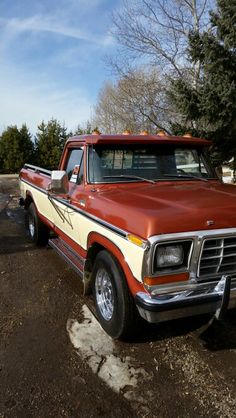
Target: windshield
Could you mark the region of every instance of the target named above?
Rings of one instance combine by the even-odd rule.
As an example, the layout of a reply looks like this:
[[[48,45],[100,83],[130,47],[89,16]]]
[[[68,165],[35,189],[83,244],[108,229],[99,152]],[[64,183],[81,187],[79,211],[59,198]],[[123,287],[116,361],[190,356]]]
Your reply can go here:
[[[170,144],[163,145],[147,144],[143,145],[137,144],[131,145],[127,144],[111,145],[113,144],[100,145],[89,147],[88,181],[91,183],[110,183],[143,181],[174,180],[179,179],[183,180],[216,178],[213,170],[207,161],[201,148],[185,147],[180,147]]]

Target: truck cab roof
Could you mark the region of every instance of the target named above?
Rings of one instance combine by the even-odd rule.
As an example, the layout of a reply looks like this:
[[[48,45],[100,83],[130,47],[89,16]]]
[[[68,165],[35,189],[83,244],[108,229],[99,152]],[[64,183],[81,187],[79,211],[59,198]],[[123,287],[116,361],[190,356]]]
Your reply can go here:
[[[172,136],[165,134],[158,135],[144,134],[120,134],[112,135],[96,133],[91,134],[87,134],[70,137],[67,142],[67,144],[76,142],[86,144],[94,144],[92,145],[110,143],[116,144],[125,143],[129,144],[136,143],[144,144],[142,143],[165,144],[178,144],[183,145],[206,146],[211,146],[211,141],[205,139],[192,137],[190,135],[182,136]]]

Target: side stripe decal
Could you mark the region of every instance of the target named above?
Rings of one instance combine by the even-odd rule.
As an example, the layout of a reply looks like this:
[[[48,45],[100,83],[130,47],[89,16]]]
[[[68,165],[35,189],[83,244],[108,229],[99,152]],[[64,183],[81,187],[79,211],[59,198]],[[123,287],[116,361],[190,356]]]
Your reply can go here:
[[[50,198],[61,203],[62,204],[72,209],[76,212],[87,218],[92,220],[98,224],[125,238],[127,237],[128,232],[117,227],[105,221],[80,209],[69,203],[64,199],[55,197],[51,195]],[[25,183],[43,193],[47,195],[47,191],[46,190],[35,185],[34,185],[26,180],[21,178],[20,180]]]

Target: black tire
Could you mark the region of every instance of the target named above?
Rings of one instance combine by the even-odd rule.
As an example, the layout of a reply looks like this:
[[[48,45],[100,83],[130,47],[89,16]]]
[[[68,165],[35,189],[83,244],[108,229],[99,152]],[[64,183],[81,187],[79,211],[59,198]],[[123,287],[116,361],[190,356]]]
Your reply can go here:
[[[49,235],[49,230],[45,224],[40,220],[37,214],[36,208],[33,202],[29,205],[26,216],[26,227],[30,237],[30,239],[38,245],[42,246],[47,244]]]
[[[129,339],[133,334],[138,317],[138,313],[133,298],[130,293],[122,270],[115,258],[108,251],[104,250],[97,255],[92,273],[93,291],[94,301],[98,320],[105,331],[112,337],[118,339]]]

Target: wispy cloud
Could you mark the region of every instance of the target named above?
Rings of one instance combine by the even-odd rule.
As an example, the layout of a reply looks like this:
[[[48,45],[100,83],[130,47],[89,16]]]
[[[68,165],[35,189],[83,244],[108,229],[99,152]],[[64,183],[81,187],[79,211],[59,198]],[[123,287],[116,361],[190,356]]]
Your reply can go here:
[[[28,18],[12,18],[8,19],[0,18],[0,26],[5,27],[5,31],[10,33],[13,36],[23,32],[46,32],[85,41],[90,42],[101,45],[108,45],[112,43],[112,39],[110,35],[106,34],[103,36],[93,34],[80,29],[77,27],[73,27],[69,24],[61,23],[61,19],[57,19],[55,16],[35,15]]]

